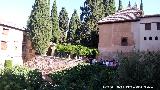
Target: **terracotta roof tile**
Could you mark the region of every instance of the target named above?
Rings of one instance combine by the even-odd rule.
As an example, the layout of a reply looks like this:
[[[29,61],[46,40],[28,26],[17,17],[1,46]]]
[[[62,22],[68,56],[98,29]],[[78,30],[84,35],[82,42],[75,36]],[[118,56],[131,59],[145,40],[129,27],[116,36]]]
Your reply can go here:
[[[111,22],[124,21],[129,21],[134,20],[132,21],[137,20],[139,20],[137,19],[143,15],[143,11],[133,8],[126,8],[128,9],[117,11],[115,14],[111,15],[110,15],[104,18],[97,23]]]

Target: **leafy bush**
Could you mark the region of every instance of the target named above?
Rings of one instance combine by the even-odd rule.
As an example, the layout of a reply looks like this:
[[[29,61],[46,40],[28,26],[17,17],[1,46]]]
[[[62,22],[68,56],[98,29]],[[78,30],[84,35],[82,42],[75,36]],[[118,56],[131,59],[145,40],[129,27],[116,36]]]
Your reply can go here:
[[[160,88],[160,74],[159,76],[160,70],[160,52],[133,52],[128,54],[127,55],[123,53],[122,53],[118,55],[118,58],[120,62],[120,65],[117,70],[113,70],[110,68],[106,68],[105,66],[95,65],[79,65],[72,68],[54,73],[47,75],[52,79],[52,83],[47,82],[42,79],[42,74],[37,70],[31,70],[27,68],[23,67],[18,67],[18,66],[11,68],[6,68],[2,70],[0,70],[0,89],[3,90],[25,90],[23,89],[30,90],[103,90],[103,86],[118,86],[116,85],[125,86],[150,86],[154,87],[154,90],[159,90]]]
[[[116,85],[116,71],[112,70],[102,66],[98,65],[78,65],[73,68],[66,70],[54,73],[49,75],[52,79],[53,81],[53,85],[56,86],[58,86],[54,88],[60,90],[62,89],[63,90],[99,90],[103,88],[103,86],[112,85]]]
[[[95,56],[99,53],[97,49],[92,49],[87,47],[81,46],[83,45],[78,45],[64,44],[58,44],[56,47],[56,52],[61,55],[59,56],[62,56],[62,54],[67,54],[79,56]]]
[[[119,55],[120,65],[118,69],[119,75],[119,81],[121,85],[130,85],[134,86],[135,84],[135,86],[139,85],[146,86],[151,86],[155,88],[155,90],[159,90],[160,88],[160,75],[159,77],[160,69],[160,52],[133,52],[128,55],[121,54]]]
[[[12,68],[12,60],[5,60],[4,67],[7,68]]]
[[[29,69],[24,67],[20,67],[16,66],[16,67],[11,68],[13,69],[7,68],[6,68],[3,70],[1,70],[0,75],[0,89],[3,90],[25,90],[23,89],[30,90],[50,90],[51,86],[51,85],[42,79],[42,75],[39,71],[35,70],[29,70]]]

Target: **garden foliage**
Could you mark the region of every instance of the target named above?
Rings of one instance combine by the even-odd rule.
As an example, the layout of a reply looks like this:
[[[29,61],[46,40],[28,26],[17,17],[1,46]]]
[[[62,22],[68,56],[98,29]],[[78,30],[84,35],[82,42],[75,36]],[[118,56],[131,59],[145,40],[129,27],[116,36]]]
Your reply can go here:
[[[50,73],[48,76],[52,79],[51,83],[50,83],[46,81],[42,78],[42,73],[37,70],[31,70],[27,68],[21,67],[6,68],[0,71],[0,89],[3,90],[55,90],[103,90],[103,86],[116,86],[118,85],[121,86],[149,86],[155,88],[152,90],[159,90],[160,88],[160,74],[159,76],[160,70],[160,52],[134,52],[126,54],[122,53],[118,54],[118,59],[120,63],[120,64],[117,70],[109,68],[97,64],[93,65],[79,65],[69,69],[53,73]],[[114,90],[117,89],[114,87],[114,88]]]
[[[64,44],[58,44],[56,47],[56,53],[62,55],[63,54],[67,55],[66,54],[77,56],[95,56],[99,53],[97,49],[85,47],[86,46],[78,45]]]
[[[154,87],[154,90],[159,90],[160,88],[160,75],[159,77],[160,69],[160,52],[151,52],[147,51],[149,52],[133,52],[126,55],[122,54],[124,53],[119,54],[120,65],[118,69],[119,75],[119,81],[120,85],[125,85],[140,86],[150,86]]]
[[[5,60],[4,67],[7,68],[12,68],[12,60]]]

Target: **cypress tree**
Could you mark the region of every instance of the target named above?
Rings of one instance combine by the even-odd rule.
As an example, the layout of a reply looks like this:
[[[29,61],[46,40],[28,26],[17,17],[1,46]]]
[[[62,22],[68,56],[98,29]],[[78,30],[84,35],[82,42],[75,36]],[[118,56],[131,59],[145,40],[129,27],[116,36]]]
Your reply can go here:
[[[143,11],[143,4],[142,0],[141,0],[140,9],[141,10]]]
[[[131,4],[129,0],[128,7],[131,7]]]
[[[50,14],[50,0],[35,0],[35,2],[33,6],[33,11],[32,9],[31,14],[28,21],[27,26],[28,30],[30,30],[30,36],[33,48],[35,49],[37,54],[44,55],[48,49],[50,43],[51,35],[51,29]]]
[[[52,42],[57,43],[58,43],[60,38],[60,34],[58,22],[58,16],[57,11],[56,0],[54,0],[51,12],[51,16],[52,28]]]
[[[123,1],[119,0],[119,3],[118,10],[122,10],[123,6],[122,7],[122,2]]]
[[[76,31],[78,31],[80,27],[80,21],[79,17],[77,13],[77,10],[74,10],[74,12],[71,17],[69,24],[69,29],[67,37],[68,43],[75,43],[77,39],[75,38],[78,38],[76,34]]]
[[[69,22],[68,14],[65,8],[63,6],[59,14],[59,28],[61,32],[60,43],[65,43],[66,42],[68,27],[68,20]]]

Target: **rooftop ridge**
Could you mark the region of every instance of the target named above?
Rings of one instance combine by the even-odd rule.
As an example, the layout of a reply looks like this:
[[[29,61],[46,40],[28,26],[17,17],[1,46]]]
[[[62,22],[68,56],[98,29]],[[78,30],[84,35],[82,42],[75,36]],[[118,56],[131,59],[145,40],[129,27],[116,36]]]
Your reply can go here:
[[[143,11],[136,8],[128,8],[124,10],[120,10],[115,13],[116,14],[110,15],[108,16],[99,21],[98,23],[109,22],[119,21],[132,20],[137,20],[138,18],[143,16]]]
[[[25,28],[19,25],[9,21],[5,20],[2,18],[0,18],[0,25],[3,25],[16,28],[23,30],[25,30]]]

